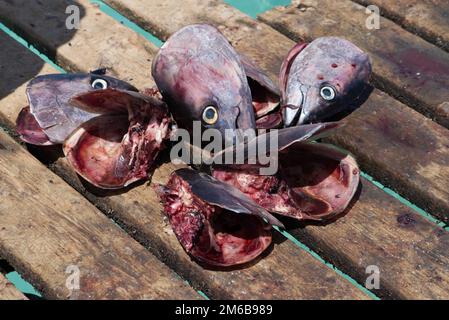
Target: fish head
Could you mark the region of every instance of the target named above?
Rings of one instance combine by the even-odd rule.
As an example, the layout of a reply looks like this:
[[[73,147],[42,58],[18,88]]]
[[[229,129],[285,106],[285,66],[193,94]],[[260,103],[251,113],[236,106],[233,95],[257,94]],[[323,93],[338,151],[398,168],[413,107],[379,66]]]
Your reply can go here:
[[[284,124],[288,126],[320,122],[345,111],[351,107],[351,102],[361,94],[371,74],[371,63],[368,55],[352,43],[344,39],[336,37],[321,37],[307,45],[299,44],[293,48],[287,57],[282,67],[280,79]]]
[[[137,89],[127,82],[105,75],[103,69],[84,74],[82,73],[52,74],[39,76],[30,81],[27,87],[26,91],[29,102],[30,112],[35,118],[38,124],[53,143],[63,143],[68,135],[81,124],[91,119],[93,114],[75,107],[71,103],[71,99],[80,94],[95,91],[110,89],[115,89],[131,91],[137,91]]]
[[[202,24],[188,26],[175,33],[162,47],[153,64],[152,73],[158,87],[179,127],[191,130],[195,121],[200,121],[203,129],[213,128],[220,131],[225,140],[230,140],[234,143],[239,134],[240,130],[255,129],[255,117],[252,102],[251,93],[243,66],[237,53],[225,37],[214,27]]]

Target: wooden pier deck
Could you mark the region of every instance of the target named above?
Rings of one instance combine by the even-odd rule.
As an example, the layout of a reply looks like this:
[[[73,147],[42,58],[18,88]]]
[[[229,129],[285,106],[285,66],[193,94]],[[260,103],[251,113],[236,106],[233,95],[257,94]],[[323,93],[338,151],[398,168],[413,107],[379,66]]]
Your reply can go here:
[[[158,198],[150,184],[146,183],[123,192],[93,193],[79,180],[57,148],[39,150],[19,144],[14,134],[15,120],[21,108],[26,105],[25,85],[36,75],[61,72],[0,30],[0,254],[47,299],[202,299],[204,294],[213,299],[449,299],[449,294],[449,200],[449,55],[448,51],[449,3],[443,0],[436,11],[434,1],[397,1],[410,4],[401,7],[382,0],[319,0],[271,9],[254,20],[221,0],[105,0],[107,4],[138,25],[163,41],[180,28],[189,24],[201,22],[216,25],[238,50],[254,60],[276,81],[282,60],[295,42],[330,35],[342,36],[352,41],[369,53],[373,61],[372,93],[362,107],[348,117],[346,127],[327,140],[352,152],[364,172],[357,200],[344,217],[327,226],[302,225],[274,235],[274,248],[253,264],[231,270],[207,270],[192,261],[182,248],[165,219]],[[152,87],[151,62],[159,48],[146,38],[104,12],[98,3],[86,0],[71,1],[67,0],[55,1],[0,0],[0,22],[31,44],[65,71],[88,71],[106,66],[113,75],[130,82],[140,89]],[[382,15],[379,30],[366,30],[366,5],[379,5]],[[82,10],[79,30],[66,30],[66,6],[74,4]],[[376,265],[380,271],[380,288],[369,291],[364,287],[367,276],[366,267]],[[0,275],[0,299],[25,297]],[[151,184],[164,182],[176,166],[162,162],[154,173]],[[80,271],[80,289],[69,289],[66,282],[68,266],[77,266]]]

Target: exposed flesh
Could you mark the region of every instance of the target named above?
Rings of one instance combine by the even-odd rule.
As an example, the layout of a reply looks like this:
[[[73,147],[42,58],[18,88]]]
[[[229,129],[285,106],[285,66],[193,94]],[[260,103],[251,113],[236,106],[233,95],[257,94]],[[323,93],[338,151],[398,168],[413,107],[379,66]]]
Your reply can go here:
[[[192,193],[190,184],[174,172],[166,186],[159,189],[159,193],[164,204],[164,210],[177,237],[183,247],[191,256],[204,263],[214,266],[231,266],[246,263],[254,259],[262,253],[271,244],[271,227],[258,217],[254,215],[237,214],[209,204]]]
[[[115,105],[119,101],[123,101],[124,107],[116,106],[110,109],[117,110],[111,114],[104,114],[90,120],[79,127],[67,140],[64,145],[64,153],[71,164],[80,175],[95,186],[106,189],[115,189],[125,187],[132,183],[147,177],[150,168],[159,152],[163,147],[163,142],[169,135],[170,119],[165,105],[152,99],[140,98],[137,93],[117,92],[113,96],[106,91],[99,98],[100,92],[89,93],[78,98],[78,102],[83,104],[83,108],[92,108],[98,111],[109,109],[104,107],[109,104]],[[120,114],[120,110],[125,110],[126,114]],[[116,95],[120,94],[121,99]]]
[[[258,167],[218,166],[214,168],[213,175],[216,179],[226,182],[234,186],[249,196],[268,211],[301,220],[311,220],[322,221],[327,220],[344,211],[356,192],[359,182],[359,170],[355,161],[352,157],[328,145],[313,143],[299,143],[290,147],[279,155],[280,167],[278,175],[268,176],[262,176],[258,174]]]

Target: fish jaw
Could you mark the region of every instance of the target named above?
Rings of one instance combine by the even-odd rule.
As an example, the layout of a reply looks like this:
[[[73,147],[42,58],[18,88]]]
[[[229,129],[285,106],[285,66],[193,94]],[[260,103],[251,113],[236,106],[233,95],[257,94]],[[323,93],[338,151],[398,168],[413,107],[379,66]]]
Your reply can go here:
[[[48,138],[37,122],[35,118],[30,112],[29,106],[22,109],[17,118],[16,123],[16,131],[20,136],[21,140],[29,144],[37,145],[42,146],[48,146],[53,144]]]
[[[303,110],[302,105],[303,107],[304,94],[300,85],[299,89],[292,93],[289,97],[288,104],[283,105],[282,110],[283,117],[285,128],[297,124],[301,115]]]

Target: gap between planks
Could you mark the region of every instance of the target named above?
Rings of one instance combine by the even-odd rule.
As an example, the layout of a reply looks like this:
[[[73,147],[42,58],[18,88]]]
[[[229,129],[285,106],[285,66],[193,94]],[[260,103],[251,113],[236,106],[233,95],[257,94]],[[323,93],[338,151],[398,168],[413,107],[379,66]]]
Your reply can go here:
[[[19,290],[9,281],[5,278],[3,274],[0,273],[0,300],[28,300],[24,294]]]

